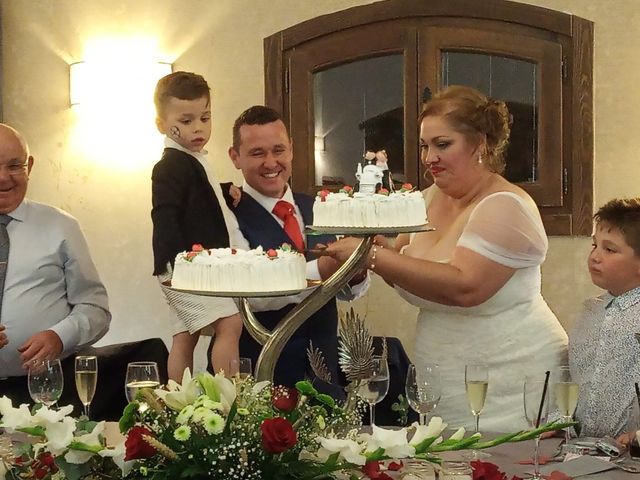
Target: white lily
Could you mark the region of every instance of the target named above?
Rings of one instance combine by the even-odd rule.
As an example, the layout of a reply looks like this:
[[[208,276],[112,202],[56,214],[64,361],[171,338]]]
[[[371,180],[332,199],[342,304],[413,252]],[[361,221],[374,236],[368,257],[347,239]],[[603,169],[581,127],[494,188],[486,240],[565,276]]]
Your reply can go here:
[[[104,449],[97,453],[102,457],[111,457],[116,465],[120,468],[123,477],[125,477],[129,474],[136,462],[136,460],[124,461],[126,451],[125,448],[124,440],[111,449]]]
[[[385,429],[373,425],[371,435],[367,434],[360,435],[360,439],[366,440],[367,446],[367,451],[372,452],[380,448],[384,449],[386,455],[392,458],[400,459],[409,457],[415,455],[415,448],[407,442],[407,433],[406,429],[395,430]]]
[[[316,454],[319,459],[324,462],[333,454],[339,452],[340,456],[341,457],[348,462],[357,465],[364,465],[366,462],[366,457],[363,452],[365,446],[353,440],[348,439],[326,438],[321,437],[316,440],[321,444],[321,447]]]
[[[48,425],[60,422],[66,417],[73,411],[73,405],[67,405],[57,410],[51,409],[47,406],[43,406],[37,410],[33,416],[32,420],[34,424],[42,426],[46,428]]]
[[[257,394],[269,386],[271,382],[267,380],[263,381],[262,381],[255,383],[251,390],[253,395]]]
[[[201,393],[198,381],[192,377],[189,369],[185,368],[181,384],[169,379],[166,389],[156,389],[155,392],[158,397],[162,399],[169,408],[179,412],[186,406],[194,403]]]
[[[27,404],[23,404],[16,408],[13,407],[12,402],[8,397],[2,396],[0,399],[0,414],[1,418],[0,425],[6,429],[8,433],[14,433],[16,428],[32,427],[31,417],[32,418]]]
[[[464,427],[461,427],[449,437],[449,440],[455,440],[459,441],[463,439],[466,432],[466,431]]]
[[[235,384],[221,373],[219,373],[214,376],[206,372],[205,372],[198,375],[198,380],[206,395],[213,401],[222,404],[222,411],[224,414],[228,414],[237,394]]]
[[[410,427],[415,427],[415,431],[409,443],[412,445],[416,445],[426,439],[431,438],[438,437],[447,426],[440,417],[432,417],[428,425],[420,425],[415,422]]]
[[[45,427],[47,440],[45,444],[46,449],[54,455],[60,455],[67,449],[69,445],[74,439],[73,433],[76,429],[76,420],[70,417],[64,417],[61,422],[51,423],[47,425],[42,425]]]
[[[74,438],[74,441],[86,444],[92,447],[102,447],[100,436],[102,435],[105,427],[105,422],[103,421],[95,425],[92,432],[84,434]],[[87,462],[95,453],[76,450],[69,450],[64,457],[67,462],[74,464],[82,464]]]

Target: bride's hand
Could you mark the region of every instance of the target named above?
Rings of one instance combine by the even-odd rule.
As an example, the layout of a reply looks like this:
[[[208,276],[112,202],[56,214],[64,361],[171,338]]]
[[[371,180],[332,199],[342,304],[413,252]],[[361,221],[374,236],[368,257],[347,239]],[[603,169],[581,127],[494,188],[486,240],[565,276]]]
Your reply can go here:
[[[327,248],[322,251],[322,254],[329,256],[341,263],[346,262],[351,255],[358,247],[361,243],[361,240],[353,237],[346,237],[328,245]]]

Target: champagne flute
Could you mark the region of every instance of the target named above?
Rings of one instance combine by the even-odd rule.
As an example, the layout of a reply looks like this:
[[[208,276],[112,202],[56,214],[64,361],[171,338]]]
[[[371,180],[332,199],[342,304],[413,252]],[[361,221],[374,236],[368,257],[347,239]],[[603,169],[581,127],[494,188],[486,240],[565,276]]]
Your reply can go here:
[[[59,399],[62,393],[64,385],[64,380],[62,367],[59,359],[53,360],[35,360],[30,364],[28,374],[28,387],[29,393],[33,401],[49,407],[53,406]]]
[[[540,414],[539,424],[545,423],[548,417],[549,407],[549,389],[545,387],[545,381],[537,377],[526,376],[524,384],[524,407],[525,417],[527,421],[532,428],[536,428],[540,425],[536,423]],[[532,479],[537,480],[542,478],[539,471],[539,447],[540,435],[535,437],[535,445],[533,458],[534,470]],[[540,402],[543,401],[542,409],[540,409]],[[542,398],[544,392],[544,399]]]
[[[437,364],[426,363],[418,366],[413,364],[410,365],[407,373],[405,391],[408,402],[412,409],[419,414],[419,421],[420,425],[426,425],[426,417],[428,413],[435,409],[441,397],[441,382],[439,369]]]
[[[471,412],[475,419],[475,433],[479,433],[479,418],[481,413],[484,408],[488,387],[489,374],[487,365],[483,364],[469,364],[465,366],[465,389]],[[473,449],[463,455],[469,459],[476,460],[490,457],[492,454]]]
[[[125,382],[125,391],[127,399],[130,402],[134,401],[139,390],[143,388],[159,388],[160,382],[157,362],[145,361],[142,362],[132,362],[128,364]]]
[[[375,405],[384,399],[389,389],[389,374],[387,361],[386,357],[374,356],[372,360],[372,368],[371,373],[368,379],[363,380],[359,388],[358,393],[369,404],[370,416],[370,422],[371,426],[375,425]]]
[[[571,421],[577,405],[579,389],[578,384],[572,381],[570,369],[568,366],[559,366],[556,372],[556,375],[554,388],[555,392],[555,402],[563,421]],[[570,427],[565,429],[565,443],[569,442],[571,438],[570,431]]]
[[[484,407],[488,388],[488,366],[481,364],[471,364],[465,366],[465,382],[466,392],[471,411],[475,418],[475,432],[479,433],[479,417]]]
[[[76,356],[75,361],[75,380],[78,396],[84,407],[84,414],[88,419],[90,415],[90,405],[95,394],[97,383],[98,367],[97,356]]]

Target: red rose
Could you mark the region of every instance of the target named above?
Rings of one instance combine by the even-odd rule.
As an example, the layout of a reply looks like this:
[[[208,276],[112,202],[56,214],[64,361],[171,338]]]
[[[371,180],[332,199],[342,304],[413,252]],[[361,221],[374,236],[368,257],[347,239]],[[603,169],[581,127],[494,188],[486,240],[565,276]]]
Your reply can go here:
[[[392,480],[392,477],[383,472],[380,468],[381,462],[379,461],[369,461],[361,468],[365,476],[373,480]]]
[[[385,188],[380,188],[379,192],[378,193],[382,195],[389,195],[389,190]]]
[[[393,471],[398,471],[404,467],[402,466],[404,466],[402,461],[399,462],[391,461],[388,466],[388,470]]]
[[[321,190],[318,194],[321,199],[322,202],[324,202],[326,201],[326,197],[328,196],[330,192],[327,190]]]
[[[264,449],[270,453],[280,453],[294,446],[297,442],[296,432],[294,431],[290,422],[283,418],[278,417],[270,419],[265,419],[260,426],[262,433],[262,441]]]
[[[350,185],[344,185],[342,189],[347,193],[351,193],[349,192],[353,191],[353,187],[349,186]]]
[[[156,453],[156,449],[145,441],[143,435],[153,436],[151,431],[141,426],[134,426],[129,431],[125,443],[125,461],[139,459],[150,458]]]
[[[47,469],[43,467],[41,468],[39,468],[35,469],[34,474],[35,478],[39,480],[45,477],[48,473],[48,469]]]
[[[274,258],[278,256],[277,251],[273,249],[268,249],[266,253],[269,258]]]
[[[46,452],[41,454],[38,458],[39,462],[40,462],[47,467],[52,468],[55,464],[55,460],[53,456],[50,452]]]
[[[410,183],[404,183],[401,188],[405,190],[412,190],[413,188],[412,184]]]
[[[200,252],[204,250],[203,246],[200,244],[193,244],[192,247],[192,251],[195,252]]]
[[[495,464],[488,462],[483,462],[478,460],[470,462],[471,466],[473,470],[473,480],[507,480],[506,475],[502,472],[499,469]]]
[[[275,408],[279,410],[287,413],[293,411],[297,404],[298,400],[298,391],[295,389],[282,386],[278,386],[273,389],[272,396],[272,403]]]

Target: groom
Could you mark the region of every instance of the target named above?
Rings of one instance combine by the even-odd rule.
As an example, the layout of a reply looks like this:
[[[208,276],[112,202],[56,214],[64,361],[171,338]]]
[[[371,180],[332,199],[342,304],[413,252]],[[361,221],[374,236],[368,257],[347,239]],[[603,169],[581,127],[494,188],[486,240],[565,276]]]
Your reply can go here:
[[[235,122],[233,129],[233,146],[227,151],[236,168],[242,171],[244,178],[242,198],[236,207],[227,199],[228,204],[236,216],[241,230],[251,247],[276,248],[285,243],[302,252],[314,247],[318,243],[325,243],[333,238],[310,236],[306,241],[303,233],[304,225],[312,224],[313,198],[306,195],[293,193],[288,184],[291,174],[293,157],[291,140],[279,112],[264,106],[253,106],[241,114]],[[301,326],[287,343],[276,366],[274,378],[274,383],[290,386],[307,377],[313,377],[306,353],[310,341],[323,352],[333,383],[338,380],[337,346],[337,313],[336,300],[332,299]],[[332,259],[325,257],[315,260],[307,255],[307,278],[326,278],[338,267]],[[277,310],[255,313],[258,320],[271,331],[278,323],[296,304],[291,303]],[[251,358],[254,367],[262,348],[244,329],[240,342],[240,356]]]

